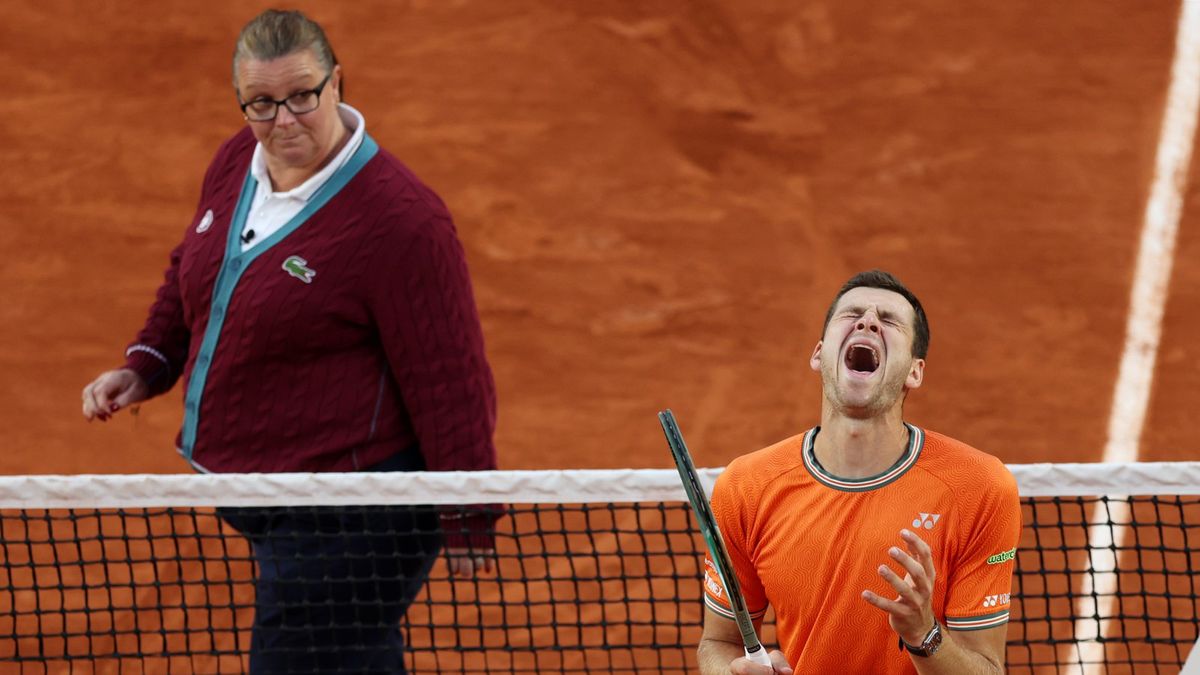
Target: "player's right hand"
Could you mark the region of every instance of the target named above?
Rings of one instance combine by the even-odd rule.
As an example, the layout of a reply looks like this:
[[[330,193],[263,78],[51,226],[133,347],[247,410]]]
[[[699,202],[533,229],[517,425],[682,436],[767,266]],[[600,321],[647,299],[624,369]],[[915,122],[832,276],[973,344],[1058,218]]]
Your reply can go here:
[[[149,396],[149,389],[142,377],[132,370],[124,368],[103,373],[92,382],[85,386],[82,392],[82,414],[89,422],[96,418],[105,421],[119,410],[143,401]]]
[[[729,665],[732,675],[772,675],[776,674],[789,675],[794,672],[781,650],[773,650],[769,655],[771,663],[770,667],[755,663],[744,657],[736,659]]]

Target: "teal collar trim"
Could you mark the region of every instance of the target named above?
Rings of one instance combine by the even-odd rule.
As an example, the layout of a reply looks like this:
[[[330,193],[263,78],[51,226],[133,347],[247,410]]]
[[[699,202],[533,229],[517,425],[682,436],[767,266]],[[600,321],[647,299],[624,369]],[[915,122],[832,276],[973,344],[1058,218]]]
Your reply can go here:
[[[873,490],[887,485],[898,479],[915,465],[923,448],[925,436],[924,430],[904,422],[909,432],[909,441],[904,453],[898,461],[885,471],[877,475],[859,479],[848,479],[835,476],[824,469],[816,459],[814,451],[814,444],[821,427],[815,427],[806,433],[802,448],[803,460],[806,468],[815,480],[826,486],[837,490],[851,492],[861,492]]]
[[[369,136],[364,136],[361,145],[342,167],[337,170],[322,187],[318,189],[302,210],[277,231],[249,250],[242,252],[239,236],[243,229],[253,200],[256,182],[248,169],[228,232],[223,262],[214,286],[207,327],[202,338],[185,395],[181,453],[191,463],[199,420],[199,412],[209,369],[220,338],[226,311],[242,274],[256,258],[291,234],[327,203],[353,178],[378,151],[378,144]]]

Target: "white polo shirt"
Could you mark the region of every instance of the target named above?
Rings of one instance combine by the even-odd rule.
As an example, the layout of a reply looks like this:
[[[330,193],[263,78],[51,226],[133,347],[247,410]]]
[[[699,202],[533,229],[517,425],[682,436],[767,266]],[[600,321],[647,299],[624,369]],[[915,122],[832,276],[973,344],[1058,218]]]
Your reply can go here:
[[[300,212],[320,187],[324,185],[335,172],[345,164],[362,143],[365,133],[365,120],[357,110],[344,103],[340,103],[338,111],[342,121],[352,132],[351,138],[335,157],[324,168],[294,189],[284,192],[274,192],[268,172],[263,146],[259,142],[254,151],[250,170],[257,183],[250,211],[241,235],[241,248],[243,252],[265,240]]]

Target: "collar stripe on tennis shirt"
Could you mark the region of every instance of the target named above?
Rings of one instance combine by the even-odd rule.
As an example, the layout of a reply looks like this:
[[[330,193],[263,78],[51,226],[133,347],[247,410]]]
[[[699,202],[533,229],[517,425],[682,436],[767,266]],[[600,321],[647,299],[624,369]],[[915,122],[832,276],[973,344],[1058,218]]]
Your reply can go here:
[[[881,474],[861,479],[843,479],[828,473],[815,461],[814,448],[815,439],[821,427],[815,427],[806,433],[803,443],[802,453],[805,466],[811,475],[819,482],[829,487],[844,491],[858,492],[872,490],[886,485],[896,480],[914,466],[923,448],[925,435],[923,430],[905,422],[904,426],[909,430],[909,441],[905,455],[900,462]]]

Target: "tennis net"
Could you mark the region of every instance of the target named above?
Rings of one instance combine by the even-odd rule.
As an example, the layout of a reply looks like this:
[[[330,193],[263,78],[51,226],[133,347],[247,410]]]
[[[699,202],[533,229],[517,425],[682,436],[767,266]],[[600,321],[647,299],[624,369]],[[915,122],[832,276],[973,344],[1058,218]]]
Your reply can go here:
[[[245,512],[321,520],[377,511],[430,512],[483,503],[504,504],[505,516],[496,525],[495,573],[454,579],[441,559],[400,624],[410,673],[693,673],[703,613],[700,582],[703,545],[675,470],[580,471],[462,473],[76,476],[0,477],[0,670],[7,673],[245,673],[254,618],[255,564],[249,544],[221,516]],[[1197,640],[1200,622],[1200,463],[1012,465],[1021,487],[1024,529],[1018,552],[1007,658],[1010,673],[1177,673]],[[709,489],[719,469],[700,472]],[[340,536],[336,527],[316,528],[331,538]],[[769,619],[763,642],[775,640]]]

